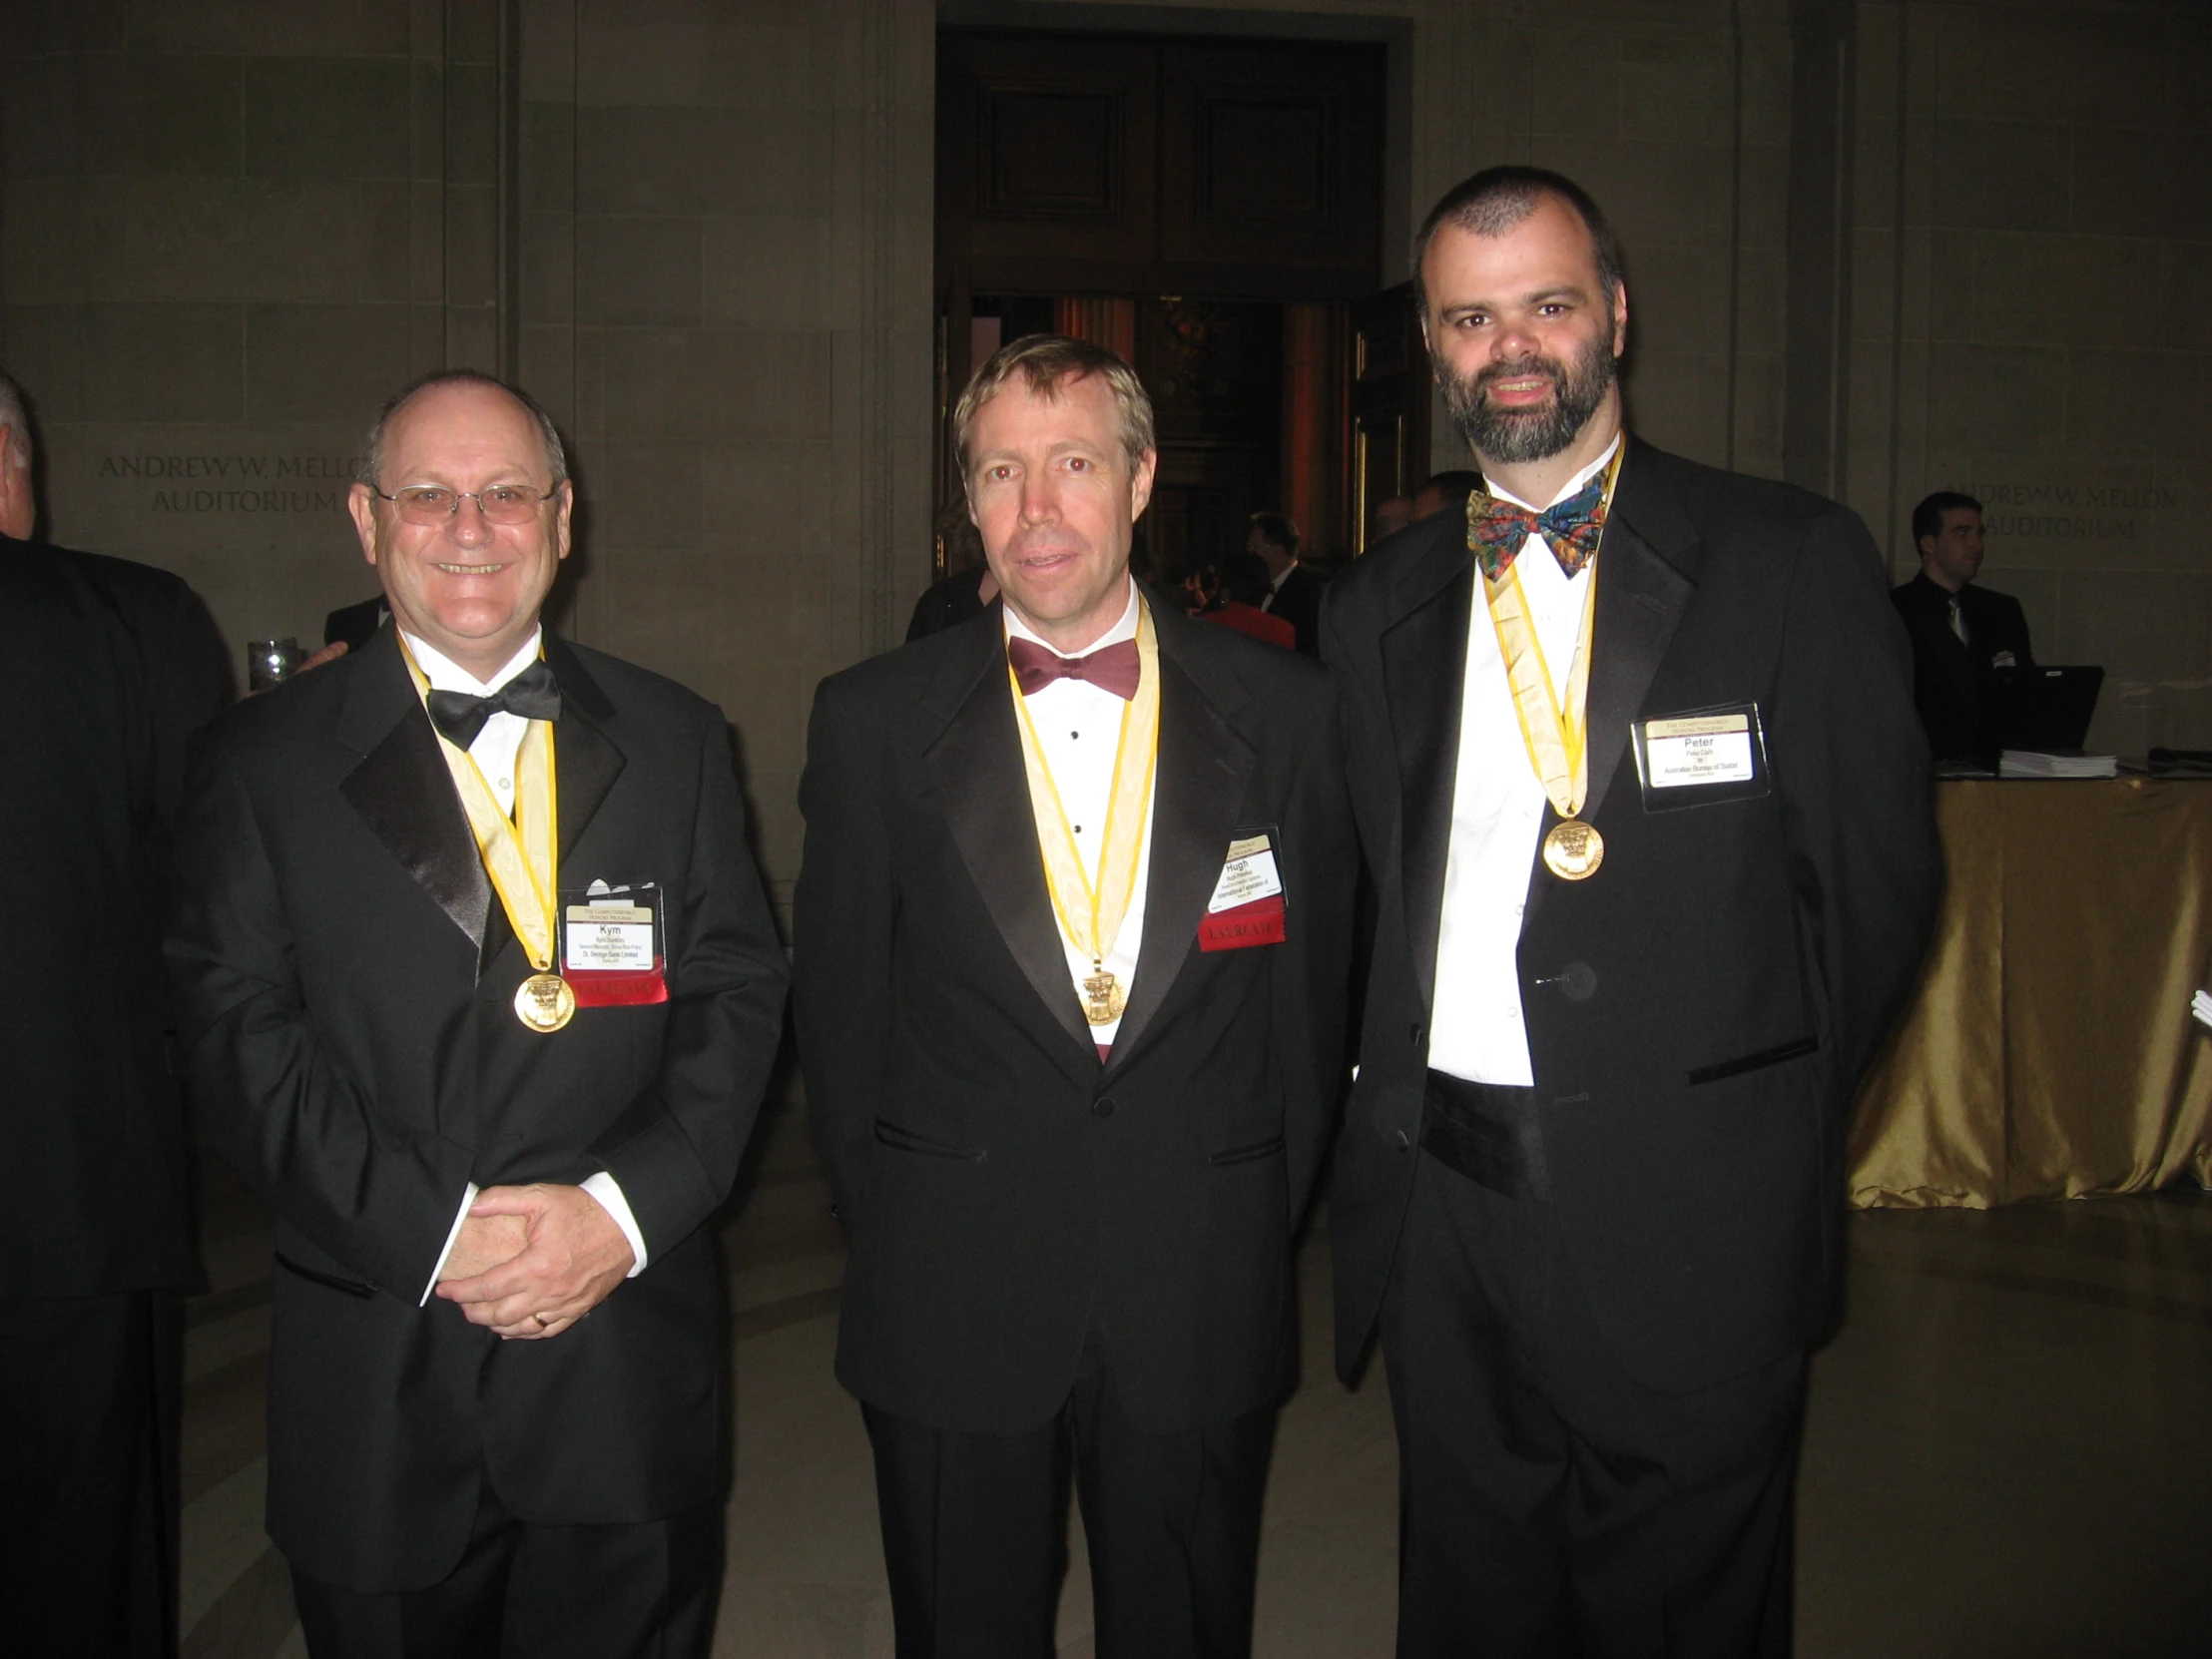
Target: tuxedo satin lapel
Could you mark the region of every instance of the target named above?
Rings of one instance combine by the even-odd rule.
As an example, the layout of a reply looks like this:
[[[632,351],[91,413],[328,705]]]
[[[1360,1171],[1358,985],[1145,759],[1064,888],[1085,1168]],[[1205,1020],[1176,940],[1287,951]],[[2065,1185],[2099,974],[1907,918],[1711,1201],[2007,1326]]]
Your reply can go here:
[[[337,737],[365,757],[339,784],[341,795],[408,873],[482,952],[492,897],[489,880],[431,725],[407,678],[393,635],[388,630],[365,648],[352,675]]]
[[[952,837],[999,934],[1055,1022],[1081,1047],[1082,1056],[1095,1071],[1097,1051],[1071,981],[1044,874],[994,610],[991,630],[980,637],[982,661],[962,652],[959,665],[970,670],[967,692],[924,757]],[[931,701],[943,699],[951,690],[940,680]]]
[[[1608,526],[1599,556],[1588,690],[1588,786],[1583,817],[1595,821],[1628,746],[1630,724],[1640,717],[1644,700],[1696,586],[1698,534],[1660,478],[1653,475],[1654,457],[1636,445],[1624,462],[1612,524]]]
[[[1400,852],[1406,935],[1424,1004],[1433,1006],[1433,974],[1453,801],[1470,615],[1474,599],[1475,565],[1463,546],[1442,545],[1423,568],[1425,578],[1414,591],[1435,584],[1381,640],[1384,688],[1395,745],[1400,792]]]
[[[1121,1064],[1132,1052],[1175,985],[1186,959],[1196,948],[1197,931],[1222,871],[1257,758],[1252,749],[1171,654],[1168,628],[1155,606],[1162,678],[1159,745],[1142,940],[1134,980],[1113,1047],[1112,1063]]]
[[[614,710],[577,655],[562,641],[547,635],[546,658],[563,693],[563,717],[554,727],[561,856],[565,859],[608,796],[625,767],[627,759],[600,728]]]
[[[1632,448],[1624,467],[1617,500],[1598,555],[1588,694],[1588,785],[1582,818],[1595,823],[1628,748],[1631,724],[1642,716],[1644,701],[1695,589],[1698,539],[1694,528]],[[1531,879],[1523,922],[1524,932],[1557,879],[1541,872]]]

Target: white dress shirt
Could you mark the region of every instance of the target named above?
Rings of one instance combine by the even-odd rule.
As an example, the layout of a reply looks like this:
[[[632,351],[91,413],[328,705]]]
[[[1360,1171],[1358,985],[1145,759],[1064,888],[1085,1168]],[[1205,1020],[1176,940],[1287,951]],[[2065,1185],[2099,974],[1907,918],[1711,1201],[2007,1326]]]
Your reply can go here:
[[[1520,992],[1516,947],[1547,800],[1524,743],[1482,581],[1477,577],[1472,598],[1451,822],[1439,920],[1427,1064],[1448,1075],[1486,1084],[1529,1086],[1534,1082]],[[1596,560],[1569,579],[1540,535],[1531,534],[1513,564],[1557,698],[1574,670],[1582,614]],[[1539,511],[1570,497],[1610,462],[1619,438],[1603,455],[1575,474],[1549,503],[1524,503],[1485,480],[1494,497]]]
[[[481,681],[411,633],[401,632],[430,689],[483,697],[495,694],[539,657],[543,630],[534,630],[523,648],[487,681]],[[489,716],[468,752],[504,811],[511,817],[515,806],[515,765],[529,722],[521,717],[502,710]],[[635,1277],[646,1266],[647,1256],[644,1239],[626,1198],[613,1175],[602,1170],[581,1184],[613,1219],[634,1251],[635,1261],[628,1277]],[[426,1305],[480,1190],[472,1181],[467,1184],[456,1216],[418,1305]]]
[[[1104,846],[1105,816],[1112,788],[1116,751],[1128,702],[1083,680],[1059,679],[1024,700],[1037,743],[1069,820],[1079,855],[1095,887]],[[1102,965],[1116,976],[1125,994],[1133,987],[1142,938],[1151,848],[1152,812],[1149,803],[1130,904]],[[1122,618],[1078,656],[1136,638],[1139,617],[1137,589],[1132,581]],[[1093,973],[1093,958],[1076,944],[1062,925],[1060,938],[1078,1000],[1083,1000],[1082,981]],[[1006,634],[1053,650],[1007,606],[1003,610]],[[1089,1027],[1095,1044],[1110,1046],[1118,1033],[1119,1020]],[[1081,894],[1067,894],[1064,900],[1079,905]],[[1087,928],[1089,917],[1073,918]]]

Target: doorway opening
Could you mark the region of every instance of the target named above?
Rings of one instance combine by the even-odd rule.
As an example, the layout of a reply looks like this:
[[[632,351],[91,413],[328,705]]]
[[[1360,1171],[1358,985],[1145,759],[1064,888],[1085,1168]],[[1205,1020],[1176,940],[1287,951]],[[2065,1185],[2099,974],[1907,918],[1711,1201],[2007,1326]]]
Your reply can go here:
[[[962,493],[946,417],[973,369],[1001,344],[1041,330],[1066,333],[1114,348],[1134,367],[1155,404],[1160,464],[1152,503],[1139,526],[1140,550],[1156,579],[1173,584],[1195,567],[1242,548],[1253,512],[1286,512],[1302,529],[1304,557],[1325,573],[1364,549],[1376,504],[1415,483],[1426,457],[1427,381],[1403,288],[1380,288],[1385,48],[1380,43],[945,28],[939,31],[936,277],[938,306],[936,503],[941,512]]]

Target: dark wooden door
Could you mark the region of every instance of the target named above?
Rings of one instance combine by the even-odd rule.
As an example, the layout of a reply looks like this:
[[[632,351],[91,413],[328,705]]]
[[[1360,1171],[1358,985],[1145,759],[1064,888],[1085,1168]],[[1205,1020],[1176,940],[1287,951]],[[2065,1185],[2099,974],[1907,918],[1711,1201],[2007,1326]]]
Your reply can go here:
[[[1354,43],[947,29],[939,32],[937,195],[939,481],[945,499],[960,486],[944,417],[974,368],[977,309],[1011,320],[1029,296],[1050,296],[1066,317],[1085,295],[1136,302],[1138,322],[1133,360],[1159,411],[1161,471],[1145,531],[1154,562],[1164,575],[1241,546],[1251,511],[1286,508],[1285,449],[1332,467],[1330,488],[1302,492],[1331,515],[1319,546],[1341,549],[1350,538],[1345,437],[1290,439],[1285,418],[1309,424],[1313,404],[1342,412],[1343,351],[1300,397],[1285,397],[1285,305],[1343,304],[1377,289],[1381,250],[1383,48]]]
[[[1405,282],[1371,296],[1353,306],[1351,384],[1351,500],[1348,514],[1355,552],[1365,552],[1372,537],[1376,507],[1386,498],[1408,494],[1428,473],[1431,372],[1419,325],[1413,283]]]
[[[940,31],[938,67],[938,215],[940,276],[964,278],[969,292],[1152,293],[1286,300],[1357,297],[1378,285],[1383,67],[1382,47],[1335,43],[950,30]]]

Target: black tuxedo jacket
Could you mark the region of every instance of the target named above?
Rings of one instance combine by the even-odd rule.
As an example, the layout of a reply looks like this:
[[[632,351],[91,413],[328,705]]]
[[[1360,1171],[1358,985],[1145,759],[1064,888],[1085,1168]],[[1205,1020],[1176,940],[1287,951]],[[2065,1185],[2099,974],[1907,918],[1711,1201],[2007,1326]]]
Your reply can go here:
[[[168,944],[194,1098],[213,1139],[278,1216],[270,1394],[270,1533],[299,1570],[366,1592],[425,1586],[452,1569],[468,1536],[482,1471],[510,1510],[534,1523],[654,1520],[711,1498],[723,1476],[723,1289],[707,1221],[728,1194],[779,1039],[786,970],[750,851],[720,712],[669,681],[548,635],[545,651],[567,705],[556,732],[561,887],[657,880],[664,892],[668,1003],[587,1009],[549,1036],[522,1027],[510,1004],[530,967],[492,891],[426,715],[388,625],[365,649],[237,706],[201,743],[179,835],[179,901]],[[578,1182],[603,1169],[619,1181],[647,1244],[648,1266],[571,1331],[547,1341],[503,1343],[436,1297],[419,1307],[468,1183]]]
[[[1269,613],[1292,623],[1297,633],[1296,649],[1309,656],[1319,655],[1319,622],[1325,589],[1323,583],[1302,565],[1295,565],[1263,608]]]
[[[130,1290],[187,1289],[196,1282],[182,1113],[169,1046],[168,999],[160,964],[161,878],[189,733],[219,713],[226,690],[224,651],[198,598],[175,576],[140,564],[0,538],[0,679],[12,717],[0,731],[0,844],[7,848],[13,935],[0,966],[0,1160],[9,1173],[9,1200],[0,1210],[0,1297],[83,1297]]]
[[[1623,1365],[1651,1386],[1684,1390],[1754,1368],[1815,1337],[1829,1317],[1839,1256],[1845,1121],[1855,1087],[1913,981],[1940,885],[1925,744],[1913,714],[1906,644],[1865,529],[1850,512],[1793,488],[1716,471],[1632,442],[1597,565],[1586,817],[1604,835],[1603,867],[1582,882],[1561,881],[1534,859],[1517,960],[1554,1203],[1598,1318]],[[1358,1365],[1387,1283],[1421,1130],[1428,1027],[1453,1017],[1431,997],[1475,570],[1456,514],[1412,525],[1338,577],[1324,621],[1324,651],[1344,686],[1355,801],[1380,899],[1358,1083],[1338,1152],[1331,1202],[1342,1369]],[[1634,720],[1756,702],[1766,733],[1773,788],[1767,797],[1647,813],[1629,737]]]
[[[2016,598],[1968,584],[1956,594],[1970,642],[1961,642],[1949,625],[1949,593],[1922,573],[1891,593],[1912,642],[1915,674],[1915,702],[1936,758],[1989,761],[1998,751],[2003,710],[1997,658],[2008,657],[2007,666],[2034,667],[2024,614]]]
[[[813,1123],[852,1245],[842,1301],[838,1377],[863,1401],[943,1429],[1010,1432],[1041,1426],[1067,1398],[1089,1329],[1101,1330],[1124,1406],[1142,1428],[1171,1433],[1275,1403],[1294,1382],[1292,1233],[1317,1177],[1336,1100],[1356,852],[1331,687],[1317,665],[1153,603],[1163,684],[1153,839],[1140,959],[1111,1060],[1102,1065],[1073,990],[1044,879],[1007,674],[1000,609],[829,679],[818,692],[802,794],[809,831],[796,904],[795,1006]],[[1285,943],[1206,953],[1195,939],[1233,839],[1263,829],[1273,836],[1289,904]]]

